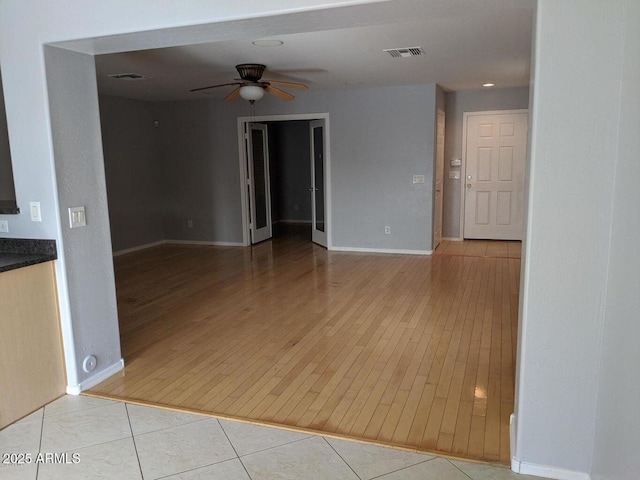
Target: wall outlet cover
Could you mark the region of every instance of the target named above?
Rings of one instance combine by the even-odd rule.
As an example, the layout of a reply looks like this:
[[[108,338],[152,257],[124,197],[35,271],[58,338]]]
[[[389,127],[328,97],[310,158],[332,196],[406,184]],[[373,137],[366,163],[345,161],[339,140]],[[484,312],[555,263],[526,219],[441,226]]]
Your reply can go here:
[[[8,225],[8,221],[4,220],[0,220],[0,233],[8,233],[9,231]]]

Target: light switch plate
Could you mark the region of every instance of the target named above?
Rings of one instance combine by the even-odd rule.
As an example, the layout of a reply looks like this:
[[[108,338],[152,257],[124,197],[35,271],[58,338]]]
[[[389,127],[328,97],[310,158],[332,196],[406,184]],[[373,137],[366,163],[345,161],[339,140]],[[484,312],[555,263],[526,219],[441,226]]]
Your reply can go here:
[[[460,171],[449,171],[449,179],[456,179],[456,180],[460,179]]]
[[[425,176],[423,175],[413,175],[413,182],[414,184],[425,183]]]
[[[459,158],[452,158],[450,164],[453,167],[457,167],[461,166],[461,159]]]
[[[81,206],[82,207],[69,207],[69,214],[70,228],[74,228],[86,226],[86,222],[85,207]]]
[[[8,225],[8,221],[4,220],[0,220],[0,233],[8,233],[9,231]]]
[[[30,201],[30,213],[31,221],[37,222],[41,222],[42,221],[40,205],[40,202],[36,202],[32,201],[31,203]]]

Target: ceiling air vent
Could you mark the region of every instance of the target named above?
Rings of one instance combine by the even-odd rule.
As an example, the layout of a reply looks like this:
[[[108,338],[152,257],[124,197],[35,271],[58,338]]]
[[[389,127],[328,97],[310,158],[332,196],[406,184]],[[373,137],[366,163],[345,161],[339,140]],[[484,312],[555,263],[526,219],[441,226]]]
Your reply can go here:
[[[112,78],[129,81],[138,80],[144,80],[150,78],[140,74],[132,73],[123,73],[119,74],[109,74],[108,76]]]
[[[389,49],[385,49],[382,51],[389,53],[393,57],[400,57],[404,58],[409,57],[427,55],[423,48],[418,46],[419,47],[409,47]]]

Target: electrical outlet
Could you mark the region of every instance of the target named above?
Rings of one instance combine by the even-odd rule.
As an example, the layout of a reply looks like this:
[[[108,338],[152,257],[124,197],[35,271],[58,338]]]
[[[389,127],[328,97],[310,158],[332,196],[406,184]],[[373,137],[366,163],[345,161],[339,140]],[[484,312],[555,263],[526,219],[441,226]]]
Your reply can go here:
[[[187,223],[188,228],[193,228],[193,222],[192,220],[188,220]]]
[[[387,235],[391,233],[390,228],[390,226],[385,226],[384,229],[384,233],[387,234]]]
[[[9,231],[8,225],[8,221],[4,220],[0,220],[0,233],[8,233]]]

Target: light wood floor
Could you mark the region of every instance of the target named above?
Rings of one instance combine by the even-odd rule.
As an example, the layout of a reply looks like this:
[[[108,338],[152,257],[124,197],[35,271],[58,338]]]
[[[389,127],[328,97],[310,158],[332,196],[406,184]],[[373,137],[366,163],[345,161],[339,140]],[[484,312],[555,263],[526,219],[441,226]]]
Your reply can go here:
[[[295,237],[266,242],[251,248],[165,245],[115,258],[119,315],[125,371],[92,389],[90,394],[156,404],[364,439],[375,442],[490,461],[509,462],[509,415],[513,412],[515,356],[520,260],[508,257],[510,243],[503,258],[446,254],[419,256],[331,252]]]

